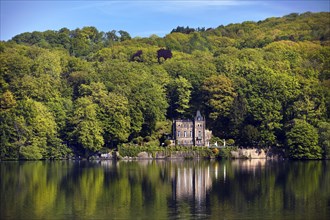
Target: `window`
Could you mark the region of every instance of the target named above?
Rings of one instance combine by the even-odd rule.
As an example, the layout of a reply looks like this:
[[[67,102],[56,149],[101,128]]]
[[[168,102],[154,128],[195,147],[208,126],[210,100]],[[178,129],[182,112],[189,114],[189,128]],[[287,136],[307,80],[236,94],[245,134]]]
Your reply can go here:
[[[191,130],[190,133],[190,137],[193,137],[192,132]]]
[[[188,132],[184,131],[184,137],[187,137],[187,133]]]
[[[179,130],[177,134],[178,136],[179,138],[180,136],[180,132]]]
[[[201,140],[202,136],[202,132],[200,131],[198,131],[198,136]]]

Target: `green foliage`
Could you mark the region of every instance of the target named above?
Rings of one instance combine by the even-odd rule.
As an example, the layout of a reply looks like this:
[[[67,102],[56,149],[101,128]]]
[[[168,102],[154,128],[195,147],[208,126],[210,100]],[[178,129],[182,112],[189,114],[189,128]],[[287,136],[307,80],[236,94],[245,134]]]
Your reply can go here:
[[[101,123],[101,125],[105,133],[104,136],[104,140],[109,143],[105,143],[111,146],[115,142],[122,141],[126,141],[129,135],[130,127],[129,104],[127,98],[117,93],[107,91],[105,85],[102,83],[92,83],[89,85],[82,84],[80,88],[80,94],[85,96],[90,97],[93,102],[98,105],[97,112],[97,118]]]
[[[10,110],[12,108],[16,106],[16,100],[14,96],[11,91],[6,90],[8,91],[5,91],[2,95],[1,93],[0,100],[0,107],[2,111]]]
[[[2,143],[1,152],[3,158],[16,158],[19,156],[26,159],[38,159],[59,158],[64,156],[69,152],[66,146],[62,145],[60,140],[58,138],[58,128],[54,116],[46,106],[40,102],[35,101],[31,99],[21,100],[17,103],[17,107],[10,109],[12,110],[1,111],[2,126],[3,130],[1,138]],[[36,153],[35,157],[32,155]]]
[[[330,157],[330,123],[327,122],[323,122],[319,124],[319,144],[323,151],[323,157],[327,159],[329,159]]]
[[[196,156],[207,158],[210,158],[215,156],[213,152],[210,148],[206,147],[202,147],[192,146],[193,147],[185,146],[170,146],[166,148],[167,151],[174,152],[176,151],[181,152],[194,152],[192,153]],[[187,158],[185,159],[189,159],[191,158]]]
[[[214,136],[212,136],[210,140],[210,144],[216,144],[214,143],[220,144],[221,143],[222,145],[223,141],[221,138]]]
[[[218,158],[223,159],[230,159],[232,158],[231,153],[231,151],[233,151],[237,150],[237,147],[227,147],[219,149],[218,156]]]
[[[92,100],[87,97],[83,97],[78,99],[77,99],[75,103],[75,107],[71,121],[72,125],[74,126],[74,130],[72,132],[72,138],[77,143],[72,143],[79,145],[76,147],[82,148],[84,156],[89,156],[90,152],[94,152],[99,150],[103,147],[104,139],[102,135],[104,131],[101,125],[101,123],[97,118],[97,105],[92,102]]]
[[[195,32],[195,29],[193,28],[189,28],[188,26],[186,27],[181,26],[177,26],[177,28],[173,29],[171,32],[171,33],[178,32],[186,34],[188,34],[192,32]]]
[[[145,142],[149,142],[153,140],[152,139],[150,136],[146,136],[144,139]]]
[[[123,157],[137,157],[140,152],[145,152],[152,153],[157,151],[162,152],[160,151],[164,151],[164,148],[157,146],[141,146],[125,144],[123,144],[118,147],[119,154]]]
[[[322,150],[320,146],[318,146],[318,134],[316,128],[309,124],[303,120],[295,119],[292,123],[290,128],[286,134],[287,138],[287,145],[289,149],[289,154],[290,158],[295,159],[320,159]]]
[[[194,155],[201,157],[209,158],[215,156],[214,152],[209,148],[195,147],[174,146],[170,146],[165,148],[157,145],[147,145],[143,146],[127,144],[123,144],[117,147],[120,155],[123,157],[137,157],[137,155],[141,152],[147,152],[153,155],[157,152],[163,152],[167,155],[165,156],[169,156],[172,154],[170,153],[181,152],[185,152],[190,155],[191,151]],[[184,159],[188,159],[190,158],[186,158]]]
[[[260,137],[260,133],[257,128],[252,125],[247,125],[242,129],[241,134],[240,142],[243,146],[250,147],[255,147],[259,145]]]
[[[170,145],[171,143],[171,141],[169,140],[165,140],[164,143],[165,148],[166,147]]]
[[[36,145],[30,145],[32,146],[21,147],[20,152],[21,159],[30,160],[38,160],[43,158],[41,151],[43,150]]]
[[[140,137],[137,137],[132,140],[134,144],[141,145],[143,144],[143,137],[139,136]]]
[[[178,27],[163,38],[154,35],[147,38],[132,38],[125,30],[101,32],[94,27],[85,27],[72,30],[65,28],[55,31],[23,33],[6,42],[0,42],[0,131],[1,140],[0,159],[31,158],[35,152],[36,158],[49,159],[65,157],[72,152],[88,157],[103,148],[115,148],[123,143],[132,142],[146,147],[165,143],[171,132],[171,120],[175,118],[190,118],[199,109],[207,119],[206,127],[219,137],[236,140],[235,145],[246,147],[275,147],[280,150],[285,149],[292,158],[320,158],[320,145],[324,158],[328,158],[328,126],[330,111],[330,73],[330,37],[328,25],[329,13],[292,14],[279,18],[270,18],[263,21],[220,26],[214,29]],[[287,127],[295,118],[306,122],[310,125],[303,125],[307,133],[314,133],[310,126],[317,127],[318,143],[312,141],[308,147],[297,141],[295,126]],[[170,49],[173,57],[159,64],[157,58],[157,51],[162,48]],[[142,51],[137,59],[131,59],[138,51]],[[296,150],[295,146],[302,146],[302,150]]]
[[[189,108],[189,103],[191,96],[191,92],[192,86],[190,82],[186,79],[180,76],[179,77],[174,79],[172,83],[169,84],[168,89],[169,93],[168,96],[170,100],[170,105],[169,107],[170,111],[169,116],[175,118],[181,117],[185,115],[186,112]]]
[[[205,102],[207,106],[209,109],[210,114],[210,118],[214,120],[220,116],[221,115],[227,115],[232,104],[234,100],[234,99],[237,95],[234,90],[231,80],[225,76],[221,75],[217,75],[219,76],[212,76],[208,78],[204,81],[203,88],[205,95]]]
[[[231,139],[228,139],[226,142],[227,145],[234,145],[235,144],[235,140]]]

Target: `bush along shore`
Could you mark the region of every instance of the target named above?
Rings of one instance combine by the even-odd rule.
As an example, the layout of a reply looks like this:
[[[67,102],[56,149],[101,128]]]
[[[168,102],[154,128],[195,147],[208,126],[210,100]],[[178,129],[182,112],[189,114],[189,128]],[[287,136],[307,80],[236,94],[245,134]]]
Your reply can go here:
[[[117,151],[111,151],[111,152],[92,157],[91,159],[115,159],[119,160],[146,159],[207,159],[216,158],[217,154],[211,149],[207,147],[191,147],[175,146],[169,147],[147,146],[138,146],[127,144],[129,145],[120,145]]]
[[[132,160],[155,159],[280,159],[284,158],[284,153],[270,149],[267,150],[254,148],[248,149],[240,149],[237,147],[231,146],[223,148],[196,147],[174,146],[165,148],[156,146],[152,147],[148,146],[122,145],[115,151],[111,151],[107,153],[100,154],[96,156],[91,157],[90,159],[112,160]]]

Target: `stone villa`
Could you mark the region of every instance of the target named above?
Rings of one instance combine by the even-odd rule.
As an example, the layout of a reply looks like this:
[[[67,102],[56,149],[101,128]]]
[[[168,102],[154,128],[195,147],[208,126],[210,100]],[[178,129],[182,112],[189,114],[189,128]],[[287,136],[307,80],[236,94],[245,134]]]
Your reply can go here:
[[[201,115],[200,111],[197,111],[195,118],[193,120],[189,119],[177,119],[173,121],[173,128],[172,137],[174,141],[175,145],[186,146],[210,146],[209,142],[212,135],[212,131],[206,130],[206,123],[205,118]]]

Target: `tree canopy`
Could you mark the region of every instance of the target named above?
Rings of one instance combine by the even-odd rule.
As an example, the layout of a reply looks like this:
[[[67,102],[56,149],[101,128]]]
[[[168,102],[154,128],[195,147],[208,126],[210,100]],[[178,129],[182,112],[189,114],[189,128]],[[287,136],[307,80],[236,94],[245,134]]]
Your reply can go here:
[[[329,157],[330,75],[330,13],[308,13],[292,14],[282,17],[255,22],[250,21],[213,28],[192,28],[180,26],[164,37],[153,36],[142,38],[133,38],[124,30],[103,32],[91,26],[71,30],[64,28],[57,31],[51,30],[42,32],[22,33],[5,42],[0,42],[0,134],[1,138],[0,159],[41,159],[62,158],[71,153],[87,157],[108,148],[115,148],[120,144],[144,139],[155,144],[163,137],[160,131],[167,131],[168,121],[174,118],[191,118],[198,109],[206,116],[208,128],[220,139],[234,139],[237,145],[243,147],[275,147],[285,151],[292,158],[301,159]]]

